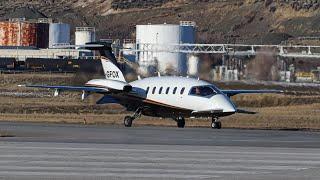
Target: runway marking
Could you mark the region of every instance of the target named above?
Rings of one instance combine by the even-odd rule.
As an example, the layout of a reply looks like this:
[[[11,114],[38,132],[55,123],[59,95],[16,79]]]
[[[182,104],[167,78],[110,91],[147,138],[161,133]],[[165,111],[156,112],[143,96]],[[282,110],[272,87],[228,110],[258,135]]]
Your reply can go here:
[[[320,153],[310,153],[304,152],[294,153],[290,152],[284,153],[272,151],[273,152],[250,152],[250,150],[247,152],[234,151],[230,152],[222,151],[207,152],[203,153],[202,151],[193,152],[195,151],[169,151],[155,150],[157,151],[151,150],[143,150],[139,151],[138,149],[131,149],[130,148],[123,150],[109,149],[95,150],[95,156],[102,155],[116,155],[122,153],[129,152],[132,154],[138,154],[146,152],[149,153],[144,155],[148,156],[152,156],[154,154],[167,154],[168,157],[172,156],[176,156],[183,157],[191,155],[201,158],[201,157],[205,157],[209,155],[214,156],[227,156],[229,157],[241,154],[242,156],[247,158],[254,157],[258,155],[264,155],[264,157],[275,157],[280,158],[284,155],[288,157],[300,158],[306,158],[306,157],[314,159],[320,158]],[[85,156],[88,150],[79,149],[65,150],[67,149],[60,149],[60,150],[48,148],[49,149],[41,149],[41,152],[49,152],[53,155],[66,154],[77,151],[77,154]],[[36,148],[35,149],[29,148],[25,150],[21,149],[10,149],[9,147],[5,148],[0,148],[1,152],[2,150],[2,155],[0,153],[0,156],[6,155],[10,156],[10,154],[13,155],[16,153],[23,151],[25,155],[29,154],[30,155],[37,155],[34,150],[40,150]],[[183,154],[180,153],[183,152]]]
[[[231,140],[229,141],[236,142],[266,142],[281,143],[308,143],[306,142],[311,143],[319,143],[319,141],[309,140],[303,140],[299,141],[295,140],[290,141],[288,140],[267,140],[269,139],[261,140],[262,139],[256,140],[251,139],[247,139],[245,140]]]
[[[10,171],[4,172],[6,171],[0,171],[0,175],[3,176],[39,176],[44,177],[53,176],[51,177],[60,176],[66,176],[71,177],[69,176],[84,177],[113,177],[134,178],[155,178],[153,177],[160,178],[202,178],[200,179],[209,178],[217,178],[222,176],[210,175],[190,175],[170,174],[163,174],[153,173],[155,174],[149,173],[151,174],[132,173],[128,174],[124,173],[98,173],[78,172],[64,172],[66,173],[60,172],[38,172],[20,171],[8,172]]]
[[[248,165],[244,166],[240,165],[219,165],[219,168],[214,165],[184,164],[178,165],[180,164],[164,163],[144,163],[146,162],[141,163],[123,162],[111,162],[103,163],[93,162],[83,163],[80,167],[81,161],[75,162],[74,160],[72,163],[68,162],[61,161],[57,162],[57,161],[53,162],[45,161],[32,161],[27,163],[23,163],[20,161],[0,161],[4,164],[0,166],[0,170],[6,170],[10,169],[17,170],[20,168],[25,169],[33,169],[37,170],[46,169],[54,170],[60,169],[64,170],[68,169],[79,168],[84,168],[84,170],[93,170],[91,169],[98,170],[104,169],[113,170],[118,170],[121,168],[130,168],[130,170],[134,169],[134,171],[141,171],[142,169],[135,169],[136,168],[142,168],[143,166],[143,170],[153,171],[152,167],[155,168],[174,168],[175,170],[170,169],[167,171],[174,172],[178,172],[182,170],[184,173],[187,169],[185,168],[193,168],[188,170],[188,172],[196,172],[200,171],[206,172],[206,171],[210,172],[214,172],[221,169],[225,172],[230,171],[229,169],[241,169],[241,171],[247,171],[252,172],[251,170],[303,170],[315,167],[311,166],[305,167],[299,166],[288,166],[274,165],[270,166],[270,165],[259,167],[252,165]],[[16,163],[21,164],[18,166],[10,165],[10,163]],[[217,172],[221,173],[222,171]],[[231,171],[237,171],[233,170]]]
[[[232,158],[232,159],[224,157],[221,157],[221,159],[214,157],[208,157],[205,159],[200,159],[197,157],[181,158],[173,157],[167,158],[169,157],[136,157],[123,155],[114,157],[99,156],[93,155],[88,156],[68,157],[60,155],[0,155],[0,158],[3,160],[13,158],[18,158],[22,160],[42,159],[46,159],[48,161],[52,161],[59,158],[63,157],[65,159],[63,160],[81,159],[85,161],[94,160],[114,162],[117,161],[135,161],[139,160],[144,161],[155,161],[159,162],[163,161],[176,162],[183,162],[187,160],[194,162],[230,162],[236,163],[235,162],[241,163],[239,162],[254,163],[273,163],[280,164],[284,163],[284,160],[280,160],[276,159],[272,160],[268,159],[264,159],[263,157],[257,157],[254,159],[248,159],[244,158],[240,159],[236,159]],[[305,164],[320,165],[320,160],[317,161],[313,160],[286,160],[285,163],[292,164]]]
[[[102,146],[104,149],[100,148],[72,147],[64,147],[60,148],[56,147],[50,147],[32,146],[28,147],[24,146],[20,146],[19,143],[15,144],[9,144],[4,145],[0,143],[0,149],[5,148],[12,150],[11,148],[19,149],[40,150],[51,150],[82,151],[103,151],[101,152],[110,151],[141,152],[145,152],[168,153],[182,153],[180,152],[189,153],[200,153],[217,154],[221,153],[222,154],[259,154],[267,154],[274,155],[274,152],[252,152],[252,149],[256,150],[257,148],[262,150],[266,148],[257,147],[251,148],[246,148],[246,152],[241,151],[237,151],[234,149],[243,149],[243,147],[227,147],[219,146],[214,148],[219,150],[214,152],[207,150],[176,150],[160,149],[162,150],[156,149],[152,149],[150,148],[162,147],[171,146],[169,145],[161,145],[157,146],[147,145],[140,145],[146,148],[150,149],[143,149],[131,148],[130,145],[125,145],[129,147],[125,149],[123,148],[111,148],[105,147],[109,145]],[[320,155],[319,149],[313,148],[304,149],[300,148],[269,148],[267,149],[272,150],[285,151],[283,152],[277,152],[277,154],[290,155],[298,155],[302,154],[305,156],[315,156]],[[298,151],[302,152],[287,152],[288,150],[293,151],[293,150]],[[48,143],[36,143],[38,144],[49,145]],[[123,144],[117,144],[115,145],[123,146]],[[311,153],[305,151],[315,151]],[[59,146],[64,144],[57,143]],[[180,148],[187,147],[182,145]],[[224,151],[228,148],[229,152]],[[69,145],[66,142],[64,145]],[[201,148],[208,148],[206,147],[200,147]]]
[[[96,168],[86,167],[49,167],[51,168],[45,167],[41,167],[37,166],[29,167],[11,166],[5,167],[6,166],[1,166],[0,174],[3,172],[39,172],[48,171],[53,173],[58,172],[65,172],[63,173],[73,172],[90,173],[93,171],[97,173],[101,173],[105,172],[112,173],[150,173],[167,174],[171,173],[185,175],[199,174],[211,176],[215,174],[255,174],[257,173],[247,170],[249,171],[237,170],[218,170],[220,171],[209,169],[211,170],[194,170],[188,169],[187,171],[183,169],[178,170],[172,169],[154,169],[146,168],[142,169],[134,168],[127,169],[119,168],[102,168],[94,167]],[[271,172],[266,171],[265,173],[269,173]]]

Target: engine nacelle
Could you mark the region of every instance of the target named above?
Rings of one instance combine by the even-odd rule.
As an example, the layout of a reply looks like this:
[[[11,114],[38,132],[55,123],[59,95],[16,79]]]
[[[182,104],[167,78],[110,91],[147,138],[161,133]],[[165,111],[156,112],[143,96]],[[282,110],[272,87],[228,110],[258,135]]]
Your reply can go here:
[[[132,86],[129,84],[125,82],[115,80],[105,79],[95,79],[88,81],[86,84],[86,86],[100,88],[105,88],[111,91],[115,90],[117,91],[121,91],[128,92],[132,91]]]

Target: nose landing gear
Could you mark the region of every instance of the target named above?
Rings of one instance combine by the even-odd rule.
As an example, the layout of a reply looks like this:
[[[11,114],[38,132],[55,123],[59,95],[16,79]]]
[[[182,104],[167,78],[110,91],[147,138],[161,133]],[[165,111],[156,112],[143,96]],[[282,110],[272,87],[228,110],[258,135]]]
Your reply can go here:
[[[221,126],[221,122],[220,122],[218,117],[212,117],[212,121],[211,126],[212,129],[221,129],[222,125]]]
[[[176,120],[178,129],[179,128],[184,128],[185,126],[185,119],[183,117],[180,117],[176,118]]]

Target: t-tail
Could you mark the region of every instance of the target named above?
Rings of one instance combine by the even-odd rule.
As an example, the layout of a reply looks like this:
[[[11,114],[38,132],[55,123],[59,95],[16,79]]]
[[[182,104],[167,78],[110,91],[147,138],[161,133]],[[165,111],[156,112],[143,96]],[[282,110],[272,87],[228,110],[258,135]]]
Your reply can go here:
[[[113,80],[121,81],[122,82],[126,82],[125,78],[122,72],[119,67],[115,65],[112,61],[102,56],[101,61],[103,69],[106,79]]]
[[[101,61],[103,69],[106,79],[111,80],[116,80],[122,82],[126,82],[125,78],[115,57],[112,51],[112,45],[111,43],[103,42],[93,42],[89,43],[86,43],[86,49],[97,51],[98,51],[102,58],[101,57]]]

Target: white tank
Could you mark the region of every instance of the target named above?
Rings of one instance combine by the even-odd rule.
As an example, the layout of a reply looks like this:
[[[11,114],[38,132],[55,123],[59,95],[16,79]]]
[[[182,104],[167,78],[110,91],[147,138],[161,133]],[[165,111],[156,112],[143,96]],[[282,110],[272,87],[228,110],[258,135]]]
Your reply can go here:
[[[154,44],[158,47],[164,46],[169,44],[194,43],[194,26],[188,25],[162,24],[157,24],[155,25],[150,24],[146,25],[136,25],[136,36],[137,48],[141,50],[146,48],[138,44]],[[141,73],[153,73],[154,69],[158,70],[162,73],[171,73],[176,74],[183,75],[187,73],[187,62],[186,54],[181,53],[163,52],[158,52],[142,51],[138,53],[136,58],[140,65],[141,69]],[[193,31],[189,30],[193,28]]]
[[[199,57],[195,55],[189,55],[188,58],[188,65],[187,63],[188,69],[188,75],[192,76],[196,76],[198,75],[199,61]]]
[[[93,27],[76,27],[75,38],[75,45],[85,45],[87,43],[96,41],[95,40],[95,28]]]
[[[70,26],[69,24],[61,23],[51,23],[49,26],[49,48],[53,48],[55,46],[53,45],[66,44],[70,44]]]

